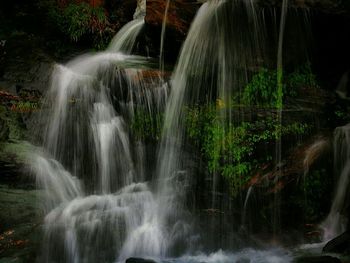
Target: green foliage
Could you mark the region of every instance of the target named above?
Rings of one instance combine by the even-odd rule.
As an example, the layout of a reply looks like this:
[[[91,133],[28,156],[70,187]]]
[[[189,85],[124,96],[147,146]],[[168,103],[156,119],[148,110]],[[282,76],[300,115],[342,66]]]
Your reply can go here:
[[[298,89],[301,88],[317,88],[319,87],[317,83],[316,76],[312,71],[310,63],[306,63],[306,64],[298,68],[293,72],[287,76],[286,81],[287,86],[294,92]]]
[[[253,105],[261,107],[277,107],[278,109],[278,104],[281,104],[280,97],[291,96],[289,97],[294,97],[298,95],[298,91],[303,88],[317,88],[318,86],[316,79],[316,77],[312,72],[310,63],[307,63],[289,74],[282,72],[278,73],[284,76],[283,88],[278,89],[277,81],[281,76],[277,76],[276,70],[270,70],[263,68],[258,73],[253,76],[251,80],[246,86],[243,92],[242,98],[242,102],[247,105]]]
[[[277,76],[276,71],[272,71],[267,69],[261,69],[260,72],[253,76],[251,81],[245,88],[243,92],[243,103],[248,105],[267,106],[275,106],[277,99],[277,94],[276,90],[277,86]]]
[[[71,3],[67,6],[62,8],[58,7],[56,3],[50,0],[42,1],[41,6],[46,10],[49,20],[64,34],[73,42],[77,42],[81,40],[85,37],[90,38],[93,42],[95,48],[100,49],[104,48],[106,46],[114,31],[111,27],[104,9],[100,7],[93,7],[86,3]]]
[[[236,195],[242,187],[260,167],[261,165],[271,161],[272,157],[265,151],[260,150],[267,145],[272,145],[283,136],[295,136],[304,134],[308,132],[310,128],[308,124],[294,122],[282,126],[275,118],[268,117],[252,122],[242,122],[236,125],[232,123],[224,123],[221,119],[214,105],[191,108],[187,109],[186,120],[186,130],[187,134],[192,141],[201,151],[207,162],[208,172],[219,174],[226,178],[230,186],[232,194]]]

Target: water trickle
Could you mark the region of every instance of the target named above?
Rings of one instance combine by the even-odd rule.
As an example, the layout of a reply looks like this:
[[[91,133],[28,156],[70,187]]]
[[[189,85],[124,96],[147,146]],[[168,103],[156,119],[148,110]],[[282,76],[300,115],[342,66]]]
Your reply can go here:
[[[334,135],[334,154],[335,174],[339,176],[334,198],[332,204],[331,209],[325,221],[321,224],[321,228],[325,231],[323,237],[324,241],[328,241],[333,238],[341,234],[346,231],[347,218],[343,213],[344,205],[349,186],[350,174],[350,125],[348,125],[341,127],[336,128]]]
[[[160,67],[160,71],[163,72],[164,72],[164,44],[166,33],[166,27],[168,15],[168,12],[170,4],[170,0],[167,0],[165,9],[164,13],[164,17],[163,20],[161,33],[160,52],[159,63]]]
[[[277,60],[277,100],[276,104],[277,114],[277,123],[279,124],[277,127],[277,134],[281,134],[283,113],[283,68],[283,50],[285,27],[286,23],[286,19],[288,8],[288,0],[283,0],[282,5],[280,23],[278,43]],[[276,193],[274,202],[275,202],[273,214],[273,224],[274,228],[273,230],[276,235],[279,230],[280,222],[280,209],[279,205],[280,201],[279,193]],[[279,167],[282,161],[282,143],[281,138],[276,138],[276,162]],[[282,174],[281,169],[279,169],[279,173],[277,177],[276,175],[275,182],[277,185],[279,178]]]

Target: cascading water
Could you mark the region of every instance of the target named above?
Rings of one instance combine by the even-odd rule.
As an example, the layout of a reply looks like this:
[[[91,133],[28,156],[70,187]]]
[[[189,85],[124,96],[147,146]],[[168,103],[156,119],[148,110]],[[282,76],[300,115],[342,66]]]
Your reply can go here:
[[[46,214],[44,222],[44,240],[39,262],[112,262],[132,256],[160,256],[168,243],[158,220],[158,207],[154,196],[144,178],[143,158],[141,154],[133,155],[144,147],[142,142],[131,140],[128,123],[140,107],[150,114],[160,111],[164,106],[167,94],[166,87],[159,87],[159,77],[151,77],[144,81],[142,77],[143,71],[136,68],[130,68],[130,64],[136,66],[146,62],[142,58],[123,55],[131,52],[137,35],[143,24],[143,18],[128,23],[116,36],[107,51],[92,55],[85,55],[77,58],[65,65],[56,65],[52,77],[52,83],[44,104],[51,107],[43,110],[42,117],[47,123],[42,152],[32,157],[32,167],[37,176],[38,187],[45,189],[44,210]]]
[[[348,125],[341,127],[336,128],[334,135],[334,154],[335,174],[339,176],[338,183],[335,192],[335,194],[329,214],[326,219],[321,225],[324,232],[323,239],[324,241],[328,241],[333,238],[345,232],[346,228],[347,220],[346,216],[342,214],[344,206],[349,185],[350,171],[350,125]]]
[[[44,244],[41,262],[94,262],[98,261],[107,262],[132,255],[159,255],[162,248],[162,231],[158,228],[156,208],[153,195],[146,183],[135,183],[144,181],[136,174],[131,144],[124,117],[116,112],[110,94],[110,89],[117,86],[122,74],[126,79],[129,75],[122,71],[117,71],[116,67],[126,59],[122,54],[103,53],[79,58],[64,66],[58,65],[53,75],[52,84],[46,100],[53,105],[48,127],[43,153],[34,158],[33,167],[36,172],[39,185],[47,191]],[[133,81],[129,79],[127,87],[131,93]],[[143,88],[140,84],[137,89]]]
[[[126,54],[130,54],[131,52],[137,37],[142,29],[142,28],[144,24],[144,18],[142,17],[143,18],[138,18],[130,22],[122,28],[112,40],[108,48],[109,51],[114,52],[122,52]]]
[[[51,105],[51,110],[43,110],[43,119],[48,119],[42,151],[32,159],[33,168],[36,173],[39,187],[44,188],[46,193],[43,248],[38,262],[50,262],[85,263],[122,261],[129,257],[164,257],[184,252],[194,244],[191,234],[194,228],[191,224],[190,214],[185,208],[184,203],[190,180],[184,158],[186,107],[220,100],[224,105],[223,109],[218,109],[218,117],[224,123],[244,120],[242,116],[232,111],[232,97],[247,84],[249,77],[262,62],[264,51],[263,44],[264,32],[253,0],[213,0],[203,4],[192,24],[171,80],[172,91],[166,106],[163,135],[159,147],[155,179],[149,183],[145,182],[152,177],[145,172],[145,146],[142,141],[134,139],[130,131],[130,123],[139,109],[145,110],[150,115],[163,111],[167,100],[167,85],[161,85],[160,77],[144,82],[142,70],[132,67],[145,63],[145,59],[129,55],[143,26],[143,17],[138,15],[116,35],[106,52],[79,57],[65,65],[56,65],[52,78],[52,83],[44,105]],[[263,262],[269,256],[268,262],[290,262],[290,255],[283,253],[247,251],[237,255],[223,255],[219,253],[208,256],[179,258],[192,263],[219,257],[222,262],[248,257],[253,262]],[[215,175],[212,181],[212,188],[215,193],[217,181]],[[217,204],[213,197],[212,207]],[[145,5],[145,0],[139,1]],[[161,50],[161,65],[163,59]]]
[[[135,43],[137,37],[142,29],[144,25],[144,20],[146,13],[146,0],[138,0],[136,9],[133,17],[134,19],[125,25],[116,35],[112,40],[107,50],[111,52],[122,52],[125,54],[130,54]]]

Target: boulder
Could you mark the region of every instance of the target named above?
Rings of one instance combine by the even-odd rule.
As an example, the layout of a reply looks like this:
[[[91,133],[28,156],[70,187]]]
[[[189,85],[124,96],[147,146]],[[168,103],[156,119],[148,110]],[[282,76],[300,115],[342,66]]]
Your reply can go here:
[[[350,230],[349,230],[337,237],[328,242],[323,249],[323,252],[328,253],[335,253],[350,254]]]
[[[330,256],[307,256],[303,257],[300,257],[293,261],[295,263],[341,263],[341,261],[337,258]]]

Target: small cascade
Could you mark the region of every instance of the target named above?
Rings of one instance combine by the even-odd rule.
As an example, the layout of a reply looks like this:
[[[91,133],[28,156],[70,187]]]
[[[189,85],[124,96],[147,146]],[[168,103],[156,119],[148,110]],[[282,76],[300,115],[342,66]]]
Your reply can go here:
[[[146,15],[146,0],[137,0],[137,7],[133,16],[134,20],[131,21],[125,25],[123,27],[116,35],[112,40],[107,49],[107,51],[114,52],[122,52],[125,54],[131,54],[133,48],[135,44],[136,40],[142,29],[144,25],[144,19]]]
[[[340,98],[345,99],[349,99],[350,77],[350,71],[348,71],[344,73],[340,80],[336,89],[336,93],[338,94]]]
[[[337,185],[332,203],[331,209],[325,221],[320,225],[324,232],[323,237],[323,241],[328,241],[345,232],[348,219],[343,215],[343,211],[346,198],[348,192],[350,176],[350,124],[342,127],[335,128],[334,137],[334,156],[335,174],[339,176]]]
[[[117,34],[112,40],[108,47],[107,51],[115,52],[120,51],[126,54],[130,54],[138,36],[144,25],[144,18],[138,18],[134,20],[125,25]]]
[[[304,178],[309,172],[310,166],[311,166],[323,152],[327,147],[329,143],[325,138],[320,138],[318,139],[306,149],[303,163],[304,169]]]
[[[253,186],[250,186],[248,189],[244,203],[243,207],[242,216],[242,220],[241,224],[244,229],[246,222],[247,208],[248,202],[253,190]]]
[[[161,76],[147,67],[148,59],[129,55],[133,47],[137,35],[143,24],[143,19],[138,19],[128,24],[119,32],[105,52],[84,55],[76,58],[64,65],[55,65],[51,81],[51,86],[46,96],[42,113],[41,117],[47,125],[43,133],[43,144],[41,152],[33,155],[31,162],[39,188],[43,188],[45,192],[43,206],[46,214],[44,222],[44,237],[38,262],[86,263],[122,261],[131,256],[155,256],[164,255],[172,235],[167,232],[159,222],[159,206],[149,184],[145,181],[151,177],[145,174],[146,163],[144,142],[133,137],[130,126],[139,110],[150,115],[158,114],[164,109],[168,91],[167,85],[159,85]]]

